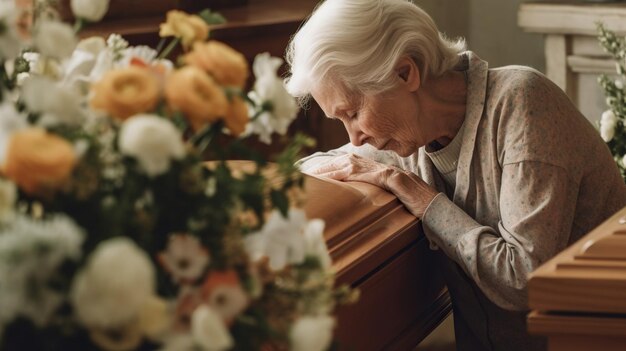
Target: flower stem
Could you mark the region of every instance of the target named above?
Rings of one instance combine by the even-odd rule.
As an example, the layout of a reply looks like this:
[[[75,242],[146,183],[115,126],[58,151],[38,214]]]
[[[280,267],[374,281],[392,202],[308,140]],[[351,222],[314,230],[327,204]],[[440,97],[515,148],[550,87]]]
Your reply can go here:
[[[76,18],[75,22],[74,23],[73,29],[76,34],[80,32],[84,26],[85,22],[82,18]]]
[[[157,58],[160,59],[166,58],[176,46],[180,41],[180,39],[178,38],[174,38],[167,46],[158,56]]]

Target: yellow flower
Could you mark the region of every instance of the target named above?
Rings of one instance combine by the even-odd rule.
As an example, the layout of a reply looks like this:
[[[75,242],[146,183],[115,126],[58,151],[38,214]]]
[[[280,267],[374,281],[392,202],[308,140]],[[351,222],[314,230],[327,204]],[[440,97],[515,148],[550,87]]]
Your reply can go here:
[[[172,321],[169,314],[168,305],[166,301],[158,296],[152,296],[146,300],[144,305],[139,313],[138,319],[140,331],[151,340],[157,340],[160,335],[168,329]]]
[[[203,19],[195,15],[190,15],[182,11],[172,10],[167,13],[166,22],[161,24],[159,35],[162,37],[173,36],[179,38],[182,42],[183,47],[186,49],[195,42],[199,41],[203,41],[207,39],[209,32],[209,26]]]
[[[234,136],[238,136],[245,131],[246,125],[249,121],[248,108],[246,104],[243,99],[238,95],[233,96],[224,120],[226,126]]]
[[[48,133],[44,129],[30,128],[13,133],[8,143],[6,159],[4,167],[4,172],[7,177],[12,180],[25,192],[31,194],[41,194],[41,191],[58,190],[69,177],[75,167],[77,159],[71,144],[61,137]]]
[[[200,68],[211,74],[218,83],[225,86],[235,86],[243,89],[248,77],[248,65],[245,57],[239,52],[227,45],[218,41],[213,40],[205,43],[195,43],[192,51],[184,56],[184,60],[186,63]]]
[[[212,78],[198,68],[192,66],[188,66],[174,72],[167,78],[165,86],[165,95],[169,105],[173,109],[183,112],[186,118],[194,131],[198,131],[208,124],[212,123],[225,116],[228,108],[228,101],[222,89],[216,84]]]
[[[93,96],[91,100],[91,107],[105,111],[113,117],[122,120],[124,120],[136,114],[148,112],[152,111],[158,102],[160,95],[160,90],[158,81],[148,69],[135,66],[129,66],[129,67],[108,71],[100,81],[93,85]]]

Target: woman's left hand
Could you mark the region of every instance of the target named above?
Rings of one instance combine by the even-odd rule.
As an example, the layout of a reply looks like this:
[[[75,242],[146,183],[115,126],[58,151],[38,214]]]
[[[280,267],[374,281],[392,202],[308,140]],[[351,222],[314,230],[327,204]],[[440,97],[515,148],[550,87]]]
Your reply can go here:
[[[346,154],[334,158],[311,172],[318,176],[344,181],[360,181],[372,184],[387,190],[387,179],[396,170],[384,164],[353,154]]]
[[[312,171],[313,174],[338,180],[345,181],[360,181],[369,183],[380,187],[393,193],[405,206],[412,214],[419,218],[422,218],[428,206],[438,192],[427,184],[420,178],[416,175],[410,172],[406,173],[400,169],[382,164],[372,160],[353,154],[347,154],[335,158],[316,169]]]

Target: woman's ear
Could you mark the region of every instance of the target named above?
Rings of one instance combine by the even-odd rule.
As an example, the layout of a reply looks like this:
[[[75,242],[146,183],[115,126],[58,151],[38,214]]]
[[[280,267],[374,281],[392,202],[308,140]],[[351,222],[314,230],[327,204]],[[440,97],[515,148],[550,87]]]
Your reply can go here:
[[[407,56],[402,56],[404,57],[400,58],[395,68],[397,74],[402,81],[405,86],[412,92],[417,91],[421,84],[421,76],[417,65],[414,60]]]

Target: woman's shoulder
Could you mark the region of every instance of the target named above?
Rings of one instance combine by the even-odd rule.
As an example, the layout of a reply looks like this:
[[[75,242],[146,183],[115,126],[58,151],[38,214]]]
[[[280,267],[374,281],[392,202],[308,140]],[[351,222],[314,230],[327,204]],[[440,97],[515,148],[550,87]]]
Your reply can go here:
[[[488,90],[493,93],[498,93],[506,95],[513,93],[524,93],[528,96],[528,93],[535,92],[538,88],[542,93],[551,92],[557,95],[561,95],[565,97],[564,92],[541,72],[531,67],[518,65],[507,66],[489,69],[488,82]]]
[[[510,163],[525,160],[534,160],[557,165],[569,169],[573,151],[585,154],[584,150],[596,150],[604,145],[593,126],[581,113],[562,90],[540,72],[529,67],[519,66],[508,66],[489,71],[486,104],[484,114],[487,120],[495,126],[501,163]]]

